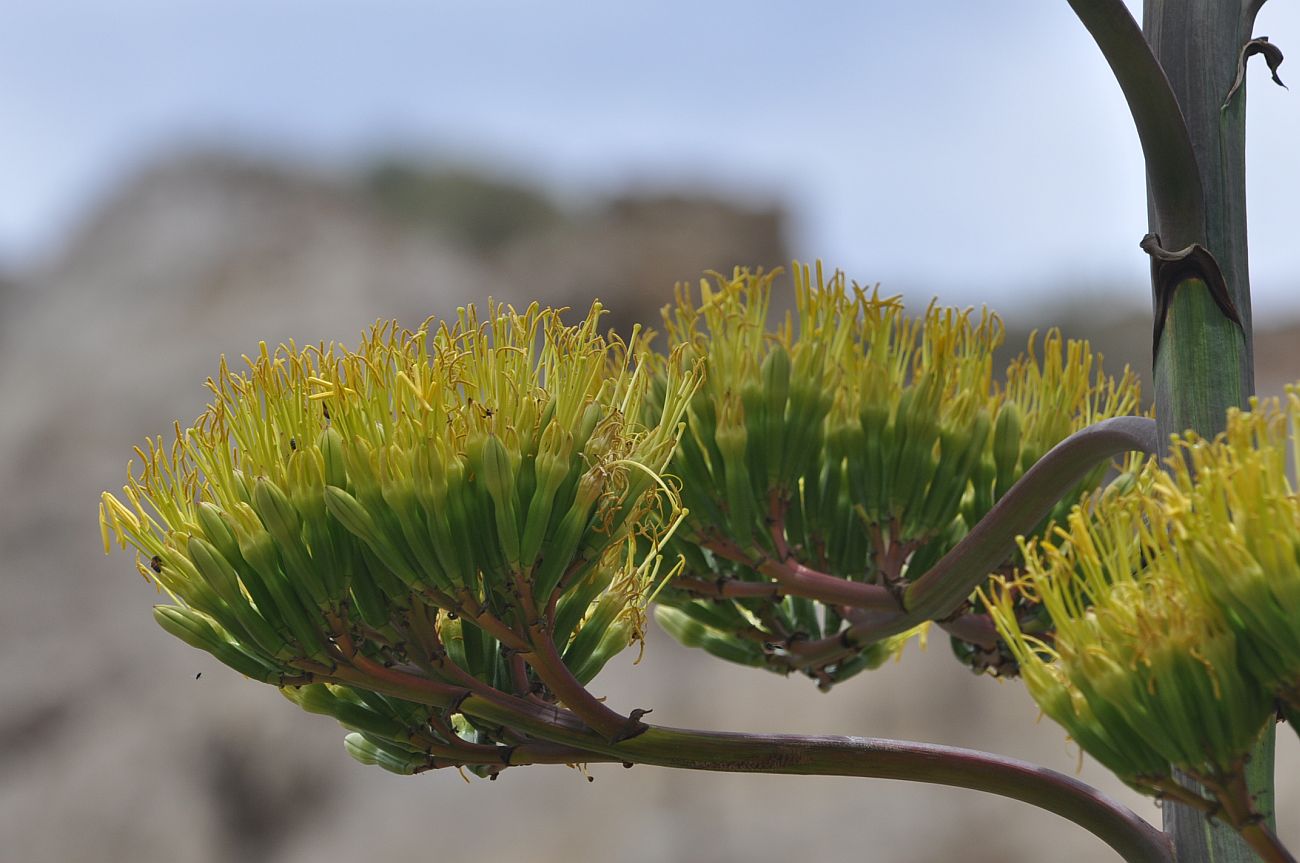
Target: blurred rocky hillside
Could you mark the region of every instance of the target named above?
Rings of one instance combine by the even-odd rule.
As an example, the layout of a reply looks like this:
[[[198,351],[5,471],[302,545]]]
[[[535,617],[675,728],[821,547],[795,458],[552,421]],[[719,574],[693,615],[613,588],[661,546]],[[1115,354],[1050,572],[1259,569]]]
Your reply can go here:
[[[255,686],[161,632],[148,617],[153,594],[121,553],[105,559],[94,522],[99,492],[120,486],[131,446],[199,413],[217,356],[254,352],[258,342],[347,340],[381,316],[410,324],[484,297],[585,307],[597,295],[619,313],[612,325],[655,319],[674,282],[738,263],[769,266],[786,261],[783,214],[689,193],[625,197],[572,209],[533,189],[465,173],[388,162],[353,177],[328,177],[211,154],[164,161],[123,182],[40,270],[0,280],[0,628],[0,860],[29,863],[87,860],[188,863],[427,859],[490,861],[782,861],[852,856],[865,861],[1111,860],[1095,839],[1051,816],[995,797],[886,782],[707,775],[597,767],[593,786],[563,767],[510,770],[500,782],[464,784],[454,772],[400,779],[351,761],[332,720],[303,714],[267,686]],[[1076,758],[1055,726],[1035,724],[1036,711],[1019,686],[974,678],[949,660],[942,642],[822,697],[810,683],[725,665],[653,633],[644,663],[620,659],[595,684],[615,705],[652,707],[662,723],[742,730],[894,736],[992,749],[1073,772]],[[1091,334],[1114,362],[1145,363],[1150,330],[1135,319],[1068,322],[1066,332]],[[1155,818],[1158,812],[1090,764],[1083,775]],[[1284,782],[1283,799],[1297,800],[1300,784],[1294,775]],[[1294,350],[1286,363],[1300,377]]]

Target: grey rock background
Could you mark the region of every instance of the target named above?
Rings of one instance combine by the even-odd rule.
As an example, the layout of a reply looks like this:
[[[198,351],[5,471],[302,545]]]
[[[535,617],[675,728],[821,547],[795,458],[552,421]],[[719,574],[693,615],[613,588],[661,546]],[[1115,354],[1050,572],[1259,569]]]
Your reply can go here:
[[[848,858],[869,861],[1093,861],[1115,858],[1084,831],[1022,804],[968,792],[867,780],[716,775],[596,766],[593,785],[565,767],[509,770],[498,783],[464,782],[450,771],[403,779],[352,762],[332,721],[301,713],[269,687],[253,685],[155,628],[147,612],[155,597],[121,553],[105,559],[95,527],[97,494],[120,486],[131,446],[199,413],[217,357],[254,352],[259,340],[354,340],[376,318],[396,317],[408,325],[484,297],[585,306],[597,295],[619,312],[611,323],[653,322],[674,281],[740,263],[771,266],[786,261],[782,213],[693,196],[629,197],[576,210],[559,207],[535,191],[466,174],[390,165],[360,178],[317,176],[206,153],[161,162],[120,185],[40,271],[0,275],[0,781],[0,859],[17,863],[76,860],[289,863],[320,860],[777,861]],[[950,660],[944,640],[823,696],[810,683],[728,666],[652,632],[643,663],[621,656],[594,685],[618,707],[654,707],[657,722],[707,728],[899,737],[989,749],[1073,773],[1077,756],[1056,726],[1041,722],[1019,684],[974,678]],[[1099,319],[1094,308],[1066,332],[1093,335],[1112,367],[1145,364],[1150,332],[1140,312]],[[1274,392],[1300,372],[1296,327],[1260,332],[1261,392]],[[1300,845],[1300,780],[1294,735],[1283,731],[1279,792],[1285,837]],[[1089,763],[1080,774],[1154,820],[1159,812]]]

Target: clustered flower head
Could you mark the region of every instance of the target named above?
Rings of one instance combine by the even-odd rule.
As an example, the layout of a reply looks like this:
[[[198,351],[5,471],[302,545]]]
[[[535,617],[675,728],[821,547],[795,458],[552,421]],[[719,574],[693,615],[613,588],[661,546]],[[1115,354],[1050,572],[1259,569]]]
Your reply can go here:
[[[1138,789],[1169,794],[1172,767],[1197,777],[1217,795],[1234,780],[1278,701],[1294,713],[1300,673],[1300,503],[1287,470],[1288,422],[1292,440],[1300,413],[1300,390],[1290,387],[1285,411],[1275,401],[1253,403],[1251,412],[1230,411],[1225,432],[1211,441],[1191,433],[1174,437],[1165,464],[1152,460],[1137,481],[1076,509],[1052,537],[1027,543],[1024,574],[996,590],[990,603],[999,629],[1019,661],[1028,689],[1045,713],[1064,726],[1083,749]],[[1034,596],[1050,614],[1055,634],[1048,640],[1024,632],[1011,602],[1021,592]]]
[[[919,577],[977,523],[1040,456],[1074,431],[1105,418],[1138,410],[1138,380],[1127,370],[1118,380],[1106,376],[1087,342],[1066,341],[1056,329],[1011,363],[1004,380],[993,378],[994,355],[1005,335],[997,315],[931,305],[918,316],[908,315],[899,299],[849,285],[842,274],[795,265],[795,310],[773,329],[768,321],[774,275],[741,270],[700,282],[698,302],[688,286],[679,286],[675,304],[664,310],[669,346],[706,362],[707,381],[688,406],[686,432],[671,463],[691,515],[672,544],[687,560],[686,574],[707,580],[769,581],[760,570],[766,561],[791,557],[803,565],[843,579],[899,587]],[[670,589],[657,615],[673,633],[727,659],[788,673],[791,665],[771,645],[835,637],[844,622],[837,609],[800,597],[719,599]],[[898,644],[865,645],[829,665],[806,670],[826,683],[876,665]],[[1058,506],[1059,516],[1102,479],[1102,465]]]
[[[688,287],[679,285],[676,304],[665,311],[670,348],[680,346],[708,363],[707,383],[691,404],[687,435],[675,466],[687,482],[697,521],[724,525],[737,539],[766,538],[767,499],[773,490],[790,498],[796,518],[821,522],[835,537],[824,540],[833,570],[858,571],[867,559],[866,543],[851,551],[846,533],[861,534],[862,521],[840,507],[841,488],[874,524],[895,522],[900,536],[919,536],[947,526],[960,502],[961,480],[970,469],[972,440],[988,436],[992,355],[1002,338],[1001,321],[986,312],[975,322],[970,313],[930,306],[923,318],[908,318],[899,300],[848,286],[840,272],[829,279],[800,266],[794,271],[796,312],[772,330],[767,319],[774,275],[739,271],[732,278],[701,282],[698,308]]]
[[[615,654],[641,636],[647,600],[662,578],[660,545],[683,515],[676,491],[659,476],[675,446],[681,415],[700,378],[680,354],[665,361],[655,382],[626,344],[599,334],[600,305],[576,326],[565,326],[557,312],[532,306],[522,313],[490,303],[482,320],[471,306],[453,320],[405,331],[392,324],[375,325],[355,352],[332,345],[263,347],[241,372],[225,366],[209,384],[214,400],[193,426],[147,443],[119,498],[106,492],[99,507],[106,551],[114,539],[137,550],[139,570],[174,600],[154,612],[163,628],[254,679],[274,683],[305,709],[329,713],[364,735],[348,743],[353,755],[393,768],[415,766],[430,748],[411,744],[411,734],[447,738],[450,729],[430,730],[428,709],[327,679],[354,654],[387,666],[419,666],[435,678],[475,680],[492,687],[546,690],[510,660],[546,640],[574,679],[585,684]],[[659,387],[653,412],[643,404],[653,382]]]

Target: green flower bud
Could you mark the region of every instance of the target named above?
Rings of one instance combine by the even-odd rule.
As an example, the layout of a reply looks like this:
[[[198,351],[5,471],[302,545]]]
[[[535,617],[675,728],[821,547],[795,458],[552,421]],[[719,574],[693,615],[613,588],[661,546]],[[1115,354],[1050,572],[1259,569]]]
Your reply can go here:
[[[286,675],[286,670],[267,657],[237,643],[212,620],[201,613],[192,609],[176,606],[154,606],[154,618],[165,631],[192,646],[209,653],[224,664],[247,677],[263,682],[279,684]]]
[[[761,645],[723,634],[694,619],[679,609],[661,605],[655,609],[656,622],[672,637],[685,646],[700,648],[719,658],[739,664],[761,667],[767,663]]]
[[[386,741],[378,740],[363,733],[355,732],[347,734],[344,740],[347,753],[357,761],[365,765],[378,766],[389,772],[401,775],[411,775],[430,768],[430,759],[421,753],[413,752]]]
[[[518,568],[520,560],[519,535],[519,520],[516,508],[514,468],[505,447],[496,435],[488,435],[483,444],[481,460],[479,467],[481,477],[492,499],[498,534],[503,546],[507,560],[513,568]]]
[[[996,470],[995,495],[1000,498],[1010,487],[1018,476],[1021,448],[1021,413],[1015,402],[1005,402],[999,409],[994,427],[992,451],[993,459]]]

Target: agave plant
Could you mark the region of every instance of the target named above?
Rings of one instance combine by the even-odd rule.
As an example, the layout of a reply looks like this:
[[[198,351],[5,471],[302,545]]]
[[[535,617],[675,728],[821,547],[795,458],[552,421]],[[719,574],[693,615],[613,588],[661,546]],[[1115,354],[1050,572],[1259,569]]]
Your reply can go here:
[[[452,765],[494,778],[508,765],[608,761],[713,770],[892,777],[981,789],[1029,802],[1083,824],[1129,861],[1293,861],[1270,827],[1272,708],[1300,719],[1300,512],[1285,467],[1286,420],[1280,406],[1251,405],[1250,315],[1244,220],[1244,75],[1247,58],[1262,53],[1274,73],[1282,55],[1267,40],[1250,38],[1261,2],[1147,3],[1145,35],[1119,0],[1068,0],[1112,67],[1133,115],[1147,161],[1154,323],[1155,421],[1138,415],[1133,377],[1106,378],[1088,346],[1050,333],[996,378],[991,358],[1003,335],[995,315],[933,307],[911,318],[897,301],[796,265],[795,315],[769,327],[771,277],[745,271],[680,294],[666,315],[669,354],[599,333],[600,306],[574,327],[550,310],[488,307],[410,331],[379,324],[355,352],[332,346],[264,348],[238,372],[221,364],[209,408],[192,426],[146,444],[121,493],[101,500],[104,543],[136,548],[138,569],[172,598],[154,612],[163,628],[307,709],[338,718],[352,756],[403,774]],[[927,624],[946,628],[960,657],[975,668],[1019,672],[1045,712],[1131,786],[1166,798],[1167,835],[1071,777],[988,754],[900,741],[701,732],[644,723],[645,709],[618,710],[589,689],[608,659],[641,639],[648,603],[661,597],[658,620],[681,640],[740,663],[811,674],[825,687],[881,662]],[[1286,411],[1294,438],[1300,395],[1291,390]]]

